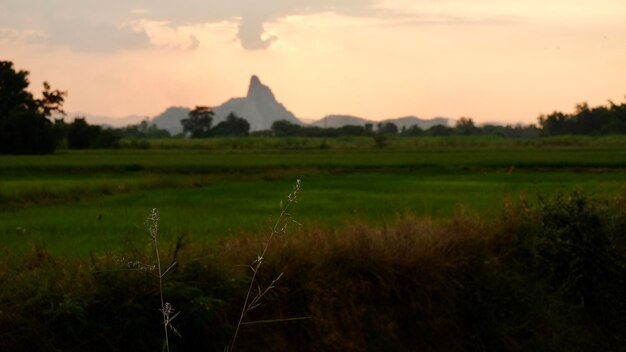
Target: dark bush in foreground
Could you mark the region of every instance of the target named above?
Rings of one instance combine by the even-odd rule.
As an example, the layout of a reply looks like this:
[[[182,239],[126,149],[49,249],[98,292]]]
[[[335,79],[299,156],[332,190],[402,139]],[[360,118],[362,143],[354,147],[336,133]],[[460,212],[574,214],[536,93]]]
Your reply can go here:
[[[498,351],[622,351],[626,349],[626,239],[626,214],[620,201],[603,202],[576,193],[505,209],[501,220],[485,222],[458,218],[445,225],[406,217],[391,227],[378,229],[359,224],[334,233],[312,230],[284,237],[273,243],[260,274],[260,282],[266,285],[281,271],[285,274],[261,305],[246,318],[250,321],[301,318],[297,320],[245,325],[237,341],[236,350],[305,350]],[[55,257],[36,249],[19,261],[7,259],[0,267],[0,350],[91,351],[152,351],[161,349],[163,341],[158,287],[153,272],[146,264],[152,262],[147,249],[129,250],[125,258],[110,256],[86,260]],[[175,259],[180,263],[166,279],[164,296],[181,314],[173,323],[183,336],[172,338],[173,351],[223,351],[233,334],[250,277],[244,264],[254,261],[262,244],[261,236],[231,238],[210,249],[179,243],[165,256],[168,264]]]

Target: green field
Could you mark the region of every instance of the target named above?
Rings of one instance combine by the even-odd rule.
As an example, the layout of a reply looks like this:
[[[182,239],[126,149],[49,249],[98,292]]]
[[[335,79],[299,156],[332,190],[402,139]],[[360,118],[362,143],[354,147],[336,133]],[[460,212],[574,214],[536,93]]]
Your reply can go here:
[[[566,137],[546,139],[522,140],[478,137],[450,137],[446,138],[392,138],[384,149],[377,149],[370,138],[321,139],[305,138],[280,139],[270,138],[153,141],[149,149],[130,149],[83,151],[63,151],[48,156],[0,156],[0,243],[16,253],[22,252],[34,244],[39,244],[57,253],[76,255],[116,250],[127,244],[144,240],[144,219],[152,208],[158,208],[162,216],[162,236],[169,240],[183,235],[198,241],[211,241],[224,236],[267,230],[279,209],[279,202],[289,191],[296,179],[302,179],[303,191],[295,217],[305,228],[336,227],[358,221],[380,224],[390,223],[406,212],[443,221],[457,212],[480,215],[499,216],[502,204],[573,189],[580,189],[608,197],[624,194],[626,184],[626,139],[621,137],[583,138]]]

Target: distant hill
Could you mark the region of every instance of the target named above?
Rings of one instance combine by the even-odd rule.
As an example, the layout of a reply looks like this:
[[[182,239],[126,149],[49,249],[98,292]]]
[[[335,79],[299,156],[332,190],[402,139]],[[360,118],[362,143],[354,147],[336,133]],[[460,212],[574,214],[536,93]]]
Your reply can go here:
[[[225,120],[229,113],[233,113],[239,117],[246,119],[250,123],[250,131],[265,130],[270,129],[273,122],[279,120],[286,120],[298,124],[303,124],[296,117],[281,104],[276,99],[273,93],[269,87],[262,84],[257,76],[252,76],[250,82],[246,97],[238,98],[233,98],[219,106],[212,108],[215,114],[214,118],[213,125]],[[186,117],[190,109],[182,107],[171,107],[164,112],[153,118],[152,122],[156,124],[159,128],[166,129],[172,134],[176,134],[182,132],[182,126],[180,121]]]
[[[163,112],[152,119],[151,122],[161,129],[167,130],[173,135],[177,134],[182,133],[183,129],[181,124],[181,120],[187,117],[191,109],[184,107],[169,107]]]
[[[286,120],[294,124],[333,128],[337,128],[347,125],[364,126],[369,123],[373,125],[375,130],[378,123],[391,122],[395,124],[400,128],[416,125],[423,129],[427,129],[435,125],[441,125],[448,126],[450,119],[439,117],[424,120],[414,116],[409,116],[379,121],[374,121],[351,115],[330,115],[306,125],[277,100],[270,88],[262,83],[257,76],[253,75],[250,80],[247,96],[238,98],[232,98],[220,105],[212,108],[215,114],[213,123],[214,127],[231,113],[245,119],[249,122],[251,131],[266,130],[270,129],[274,121]],[[186,107],[169,107],[165,111],[149,120],[162,129],[167,129],[173,136],[182,132],[181,120],[187,117],[191,109]],[[89,123],[120,127],[139,123],[146,118],[134,115],[124,118],[116,119],[85,114]],[[73,114],[79,116],[84,116],[80,114]]]
[[[271,89],[267,86],[262,84],[258,77],[253,75],[250,81],[247,96],[242,98],[233,98],[221,105],[214,108],[216,123],[224,120],[231,112],[238,116],[247,120],[250,124],[250,131],[269,130],[274,121],[281,120],[285,120],[297,124],[303,123],[298,119],[280,103],[276,99]]]
[[[359,117],[348,115],[329,115],[317,121],[312,121],[309,125],[318,127],[337,128],[347,125],[362,126],[368,123],[375,123]]]
[[[388,119],[381,122],[390,122],[396,124],[400,128],[404,127],[408,128],[414,125],[417,125],[422,129],[426,130],[433,126],[438,125],[448,126],[449,122],[449,119],[441,117],[437,117],[430,119],[423,119],[413,116],[409,116],[392,119]]]
[[[103,116],[94,115],[83,113],[69,113],[64,119],[68,122],[72,122],[76,118],[80,118],[84,117],[89,124],[97,125],[101,125],[113,127],[124,127],[126,126],[140,123],[143,120],[148,119],[148,117],[136,115],[130,115],[125,117],[119,118],[115,118]]]
[[[449,119],[440,117],[429,119],[421,119],[414,116],[410,116],[392,119],[388,119],[380,121],[374,121],[350,115],[329,115],[324,118],[313,122],[309,125],[320,127],[338,128],[347,125],[363,126],[366,124],[371,123],[376,128],[377,124],[389,122],[396,124],[399,128],[417,125],[423,129],[427,129],[435,125],[441,125],[448,126]]]

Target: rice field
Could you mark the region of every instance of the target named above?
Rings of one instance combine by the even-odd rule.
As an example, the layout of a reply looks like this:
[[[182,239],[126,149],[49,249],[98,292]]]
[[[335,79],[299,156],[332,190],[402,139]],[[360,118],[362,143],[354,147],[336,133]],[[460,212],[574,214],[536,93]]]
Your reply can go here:
[[[296,180],[301,178],[304,188],[295,218],[303,225],[334,229],[358,220],[381,226],[406,213],[442,221],[459,212],[477,215],[499,216],[503,203],[513,203],[545,195],[579,189],[607,197],[623,194],[626,183],[626,151],[620,138],[604,138],[554,139],[524,141],[451,137],[438,139],[400,138],[392,140],[389,148],[377,149],[369,139],[357,138],[324,141],[312,138],[276,139],[215,139],[203,141],[156,141],[150,149],[63,151],[49,156],[0,156],[0,244],[17,253],[23,252],[33,245],[40,245],[56,253],[79,255],[116,250],[126,243],[141,240],[145,232],[144,219],[153,207],[162,213],[162,235],[167,241],[182,236],[209,243],[225,236],[266,231],[279,208],[278,202]],[[316,146],[327,142],[327,149],[294,146]],[[250,147],[232,147],[241,143]]]

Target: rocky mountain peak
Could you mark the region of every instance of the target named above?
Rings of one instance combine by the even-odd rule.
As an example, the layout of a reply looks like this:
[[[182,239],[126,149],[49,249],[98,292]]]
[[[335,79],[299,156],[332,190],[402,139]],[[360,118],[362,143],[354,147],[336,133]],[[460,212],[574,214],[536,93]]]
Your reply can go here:
[[[261,83],[260,79],[255,75],[253,75],[250,80],[249,89],[248,88],[247,98],[263,102],[277,102],[274,95],[269,87]]]

